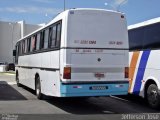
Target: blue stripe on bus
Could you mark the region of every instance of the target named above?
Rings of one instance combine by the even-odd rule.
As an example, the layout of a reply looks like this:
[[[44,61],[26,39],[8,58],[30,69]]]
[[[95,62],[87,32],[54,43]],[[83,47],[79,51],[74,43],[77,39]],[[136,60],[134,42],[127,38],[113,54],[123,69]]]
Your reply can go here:
[[[141,81],[143,80],[144,74],[146,67],[147,63],[150,53],[150,51],[143,51],[140,62],[138,69],[137,75],[136,78],[134,87],[133,92],[133,94],[139,95],[142,82]]]

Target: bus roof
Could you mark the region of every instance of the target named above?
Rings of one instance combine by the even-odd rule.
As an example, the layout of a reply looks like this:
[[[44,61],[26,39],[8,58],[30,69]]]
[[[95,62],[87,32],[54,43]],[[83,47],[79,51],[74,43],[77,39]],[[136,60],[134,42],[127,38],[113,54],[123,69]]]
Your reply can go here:
[[[160,22],[160,17],[156,18],[142,22],[128,26],[128,30],[136,28],[142,27],[153,24]]]
[[[20,41],[28,37],[33,34],[37,33],[37,32],[42,30],[47,27],[51,25],[55,22],[60,19],[63,19],[64,16],[68,14],[69,11],[82,11],[87,10],[85,11],[89,10],[87,11],[93,11],[91,10],[95,11],[93,10],[98,11],[103,11],[115,13],[124,14],[122,13],[117,11],[104,9],[89,8],[76,8],[72,9],[69,9],[58,14],[57,15],[54,19],[53,17],[53,20],[52,20],[48,23],[42,27],[29,34],[18,40],[19,41]]]

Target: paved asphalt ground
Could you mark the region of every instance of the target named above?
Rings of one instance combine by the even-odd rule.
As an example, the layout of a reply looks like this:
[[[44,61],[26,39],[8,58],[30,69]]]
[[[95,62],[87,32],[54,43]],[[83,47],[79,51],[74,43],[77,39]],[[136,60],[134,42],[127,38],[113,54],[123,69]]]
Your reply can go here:
[[[48,97],[44,100],[38,100],[35,95],[33,90],[28,89],[30,88],[24,87],[17,87],[14,79],[16,75],[10,74],[1,74],[0,72],[0,114],[2,114],[0,118],[0,119],[5,120],[5,118],[28,120],[32,119],[34,120],[38,120],[43,119],[41,120],[50,119],[61,120],[65,119],[69,120],[73,120],[77,119],[78,120],[82,119],[85,120],[85,119],[90,120],[99,120],[124,119],[123,116],[126,115],[142,115],[142,113],[146,114],[150,113],[155,113],[159,115],[157,119],[160,119],[160,114],[158,114],[160,110],[156,110],[150,109],[144,101],[140,98],[133,96],[120,96],[102,97],[96,98],[92,97],[88,99],[72,98],[60,98]]]

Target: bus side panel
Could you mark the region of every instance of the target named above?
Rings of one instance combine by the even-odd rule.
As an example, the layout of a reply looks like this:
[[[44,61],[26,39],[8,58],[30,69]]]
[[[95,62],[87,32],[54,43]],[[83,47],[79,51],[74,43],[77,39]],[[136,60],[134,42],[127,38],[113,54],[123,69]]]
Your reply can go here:
[[[30,88],[35,89],[35,77],[36,71],[37,73],[39,69],[35,70],[33,69],[36,67],[40,67],[41,65],[41,54],[33,54],[31,55],[19,56],[18,66],[20,66],[20,68],[18,68],[19,77],[20,77],[19,80],[20,78],[20,83]],[[25,79],[21,79],[23,78],[21,76],[25,76]]]
[[[35,76],[34,72],[35,74],[37,70],[25,68],[20,67],[22,68],[17,67],[19,68],[15,69],[18,71],[19,77],[19,82],[24,85],[32,89],[35,89],[35,77],[33,76]]]
[[[140,57],[138,56],[141,56],[141,52],[133,52],[135,53],[131,52],[130,53],[129,55],[130,59],[129,57],[130,61],[129,72],[130,86],[128,91],[130,92],[128,93],[133,93],[134,86],[135,82],[136,74],[138,70],[139,69],[137,69],[139,65]]]
[[[143,92],[144,90],[144,86],[148,79],[149,80],[154,80],[157,85],[157,86],[160,91],[160,68],[159,70],[160,66],[160,62],[159,64],[160,58],[159,56],[160,52],[159,50],[151,50],[149,55],[146,67],[146,71],[145,69],[142,85],[140,91],[140,96],[144,96]],[[143,52],[145,52],[144,50]]]
[[[160,57],[157,57],[160,53],[158,50],[152,50],[154,51],[147,50],[145,51],[130,52],[130,60],[131,58],[130,64],[130,76],[131,81],[130,82],[130,86],[129,93],[137,95],[144,97],[144,87],[147,81],[151,79],[154,80],[160,90],[159,77],[160,79],[160,71],[159,69],[160,65],[158,61],[160,61]],[[134,66],[132,66],[131,67],[131,63],[133,65],[133,62],[135,62]],[[132,76],[134,77],[131,78],[131,76]],[[156,57],[156,61],[155,59]]]
[[[59,93],[58,90],[59,74],[59,71],[45,71],[41,70],[40,73],[42,77],[41,78],[41,85],[42,93],[46,95],[53,96],[58,96]]]
[[[59,51],[50,51],[52,52],[47,52],[35,54],[23,56],[19,56],[19,66],[22,66],[19,68],[17,68],[19,75],[20,83],[32,89],[35,89],[35,75],[38,74],[40,78],[41,82],[41,87],[42,93],[46,95],[57,96],[59,93],[59,83],[60,79],[59,74]]]
[[[41,83],[42,93],[46,95],[53,96],[57,96],[58,94],[58,89],[59,91],[58,84],[60,78],[59,77],[59,60],[60,62],[59,57],[59,51],[50,51],[52,52],[44,53],[42,54],[41,59],[42,57],[41,62],[41,64],[42,68],[45,68],[46,66],[50,69],[45,69],[41,69],[40,73]],[[49,56],[49,58],[46,57]],[[49,61],[46,60],[49,59]]]
[[[17,67],[16,70],[18,71],[19,77],[19,82],[22,84],[27,84],[26,79],[26,72],[28,72],[28,71],[22,68]]]

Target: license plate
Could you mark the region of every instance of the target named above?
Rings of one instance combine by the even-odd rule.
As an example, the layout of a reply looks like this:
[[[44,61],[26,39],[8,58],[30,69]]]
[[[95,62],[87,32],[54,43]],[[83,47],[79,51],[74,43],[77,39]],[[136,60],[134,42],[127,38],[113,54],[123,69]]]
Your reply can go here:
[[[108,86],[92,86],[91,85],[90,90],[104,90],[108,89]]]

